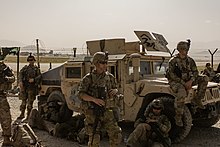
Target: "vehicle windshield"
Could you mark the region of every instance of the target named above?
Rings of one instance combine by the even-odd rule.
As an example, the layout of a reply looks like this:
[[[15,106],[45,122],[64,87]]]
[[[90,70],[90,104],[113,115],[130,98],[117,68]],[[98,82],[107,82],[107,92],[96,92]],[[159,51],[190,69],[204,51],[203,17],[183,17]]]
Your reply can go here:
[[[161,61],[159,62],[153,62],[154,75],[155,74],[165,74],[168,67],[168,62],[166,62],[166,61],[162,63]]]
[[[166,72],[167,67],[168,69],[168,62],[166,61],[165,60],[162,64],[162,61],[141,61],[140,64],[140,70],[139,68],[140,74],[141,76],[150,75],[156,74],[159,75],[164,75]]]

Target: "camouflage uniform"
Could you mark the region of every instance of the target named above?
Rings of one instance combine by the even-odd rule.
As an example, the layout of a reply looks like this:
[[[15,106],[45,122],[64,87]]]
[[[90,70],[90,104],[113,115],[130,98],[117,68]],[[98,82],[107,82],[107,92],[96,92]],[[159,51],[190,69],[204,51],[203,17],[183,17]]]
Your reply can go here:
[[[68,108],[66,104],[60,105],[56,102],[54,101],[52,101],[45,104],[42,104],[39,109],[39,111],[35,109],[32,109],[28,122],[31,127],[36,127],[36,128],[48,131],[50,134],[52,130],[53,132],[56,123],[61,123],[69,121],[72,116],[73,112],[70,110]]]
[[[187,97],[188,93],[185,86],[186,82],[192,80],[192,85],[194,85],[198,84],[197,94],[193,101],[194,102],[201,108],[204,109],[204,107],[201,102],[201,99],[204,98],[205,93],[208,82],[208,77],[204,75],[199,75],[198,72],[197,67],[195,62],[191,57],[187,56],[184,59],[180,58],[180,54],[176,55],[170,59],[169,64],[167,76],[171,89],[172,89],[176,96],[174,105],[176,113],[175,117],[177,125],[182,126],[182,117],[184,110],[185,98]],[[187,49],[187,53],[189,48],[190,47],[185,46],[184,48],[184,45],[188,43],[186,42],[181,42],[178,44],[182,43],[184,49]]]
[[[32,109],[28,120],[28,124],[33,128],[44,130],[50,133],[50,135],[51,135],[62,138],[66,138],[70,139],[74,141],[77,141],[78,134],[84,126],[84,115],[76,115],[72,118],[73,112],[74,111],[69,110],[66,104],[65,104],[61,106],[57,106],[56,102],[50,102],[46,104],[42,104],[39,109],[39,111],[35,109]],[[81,141],[83,144],[83,140],[78,140]],[[85,137],[87,136],[82,136]]]
[[[11,89],[12,85],[12,84],[15,80],[14,74],[11,68],[5,64],[4,63],[3,61],[0,61],[0,120],[3,131],[2,135],[4,136],[4,140],[3,145],[4,146],[10,145],[11,129],[11,125],[12,119],[11,121],[10,107],[6,97],[6,91]]]
[[[19,75],[19,83],[22,83],[24,88],[22,92],[20,89],[19,99],[23,101],[22,102],[20,106],[21,115],[19,117],[20,119],[24,118],[25,109],[27,104],[27,119],[33,107],[33,103],[36,98],[36,96],[38,93],[39,86],[41,78],[40,76],[41,74],[40,69],[35,65],[28,64],[30,65],[26,65],[20,70]],[[27,60],[31,59],[31,58],[35,61],[35,57],[30,55]],[[34,82],[30,83],[29,80],[30,79],[34,79]]]
[[[207,62],[206,67],[203,72],[203,74],[208,76],[209,77],[209,81],[213,81],[212,80],[215,75],[215,73],[213,69],[210,64],[211,63],[208,63]]]
[[[220,73],[220,64],[219,62],[216,72],[219,73]]]
[[[168,134],[171,128],[171,123],[167,117],[166,115],[162,114],[163,109],[163,105],[161,101],[162,100],[157,99],[153,100],[146,109],[145,111],[144,118],[140,118],[135,122],[134,127],[135,125],[135,129],[129,136],[127,142],[127,146],[142,146],[140,145],[147,146],[151,146],[157,142],[157,143],[162,145],[162,143],[161,141],[155,132],[152,130],[150,124],[149,126],[150,121],[148,120],[157,120],[156,124],[158,125],[158,129],[160,130],[161,134],[169,145],[171,145],[171,141]],[[157,108],[161,109],[159,114],[155,114],[153,111],[154,106],[155,108],[155,103]],[[160,103],[159,105],[156,103]]]
[[[79,88],[79,96],[82,100],[82,105],[83,111],[86,117],[84,122],[85,124],[85,128],[86,132],[89,136],[89,140],[88,145],[90,147],[96,147],[100,146],[100,133],[103,128],[107,131],[109,137],[110,147],[113,147],[118,146],[121,141],[122,137],[121,133],[121,129],[118,125],[113,112],[112,106],[108,105],[107,101],[111,99],[109,95],[106,92],[106,98],[104,99],[105,103],[104,110],[103,114],[99,117],[99,120],[98,125],[96,129],[95,134],[93,134],[93,129],[96,116],[94,107],[96,104],[92,102],[84,101],[82,98],[82,94],[86,94],[95,98],[99,98],[99,94],[98,92],[100,87],[104,87],[105,90],[108,91],[111,89],[116,89],[116,81],[113,75],[107,71],[100,74],[98,74],[95,69],[93,72],[89,73],[82,78],[81,84]],[[94,55],[93,62],[94,64],[96,59],[98,61],[104,60],[107,61],[103,52],[98,52]],[[92,141],[92,137],[94,137],[93,142]]]

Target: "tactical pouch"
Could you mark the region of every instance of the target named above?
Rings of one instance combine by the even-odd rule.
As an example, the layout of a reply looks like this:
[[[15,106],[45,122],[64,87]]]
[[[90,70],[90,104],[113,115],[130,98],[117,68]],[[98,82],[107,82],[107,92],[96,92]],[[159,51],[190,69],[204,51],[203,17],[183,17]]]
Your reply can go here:
[[[26,99],[26,95],[24,91],[20,92],[19,92],[18,96],[19,100],[25,100]]]
[[[112,108],[112,109],[114,117],[117,122],[120,120],[120,109],[117,107],[116,107]]]
[[[3,91],[10,90],[12,89],[12,83],[4,82],[5,83],[1,83],[0,86],[0,90],[5,90]]]

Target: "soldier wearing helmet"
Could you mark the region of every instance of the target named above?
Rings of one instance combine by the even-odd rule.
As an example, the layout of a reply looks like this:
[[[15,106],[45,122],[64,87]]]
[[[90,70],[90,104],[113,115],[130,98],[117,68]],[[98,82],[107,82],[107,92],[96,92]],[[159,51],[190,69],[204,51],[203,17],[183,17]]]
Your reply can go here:
[[[169,62],[169,66],[167,72],[167,77],[171,88],[174,93],[175,97],[176,96],[174,105],[176,114],[175,116],[176,124],[177,125],[181,127],[183,126],[182,117],[184,110],[185,100],[187,96],[188,92],[192,87],[194,85],[198,84],[197,94],[195,98],[191,101],[195,104],[198,105],[199,108],[203,109],[205,108],[202,103],[201,99],[203,99],[205,95],[206,88],[208,83],[208,78],[207,76],[199,75],[195,61],[190,57],[189,58],[188,53],[190,46],[190,40],[186,40],[188,41],[180,41],[177,45],[177,50],[180,52],[171,58]]]
[[[94,65],[101,62],[102,63],[106,63],[107,65],[108,59],[108,53],[107,52],[103,53],[105,52],[96,52],[93,57],[93,61],[92,61]]]
[[[82,101],[82,108],[85,115],[85,128],[86,132],[89,136],[89,140],[88,145],[90,147],[96,146],[100,146],[100,133],[101,129],[105,129],[107,131],[109,138],[110,146],[117,146],[120,144],[122,137],[121,133],[121,129],[118,125],[116,120],[114,116],[113,107],[108,104],[109,101],[114,99],[118,92],[116,85],[116,79],[112,74],[107,71],[108,54],[103,52],[96,52],[93,57],[93,64],[95,65],[95,69],[90,73],[84,76],[82,80],[79,88],[79,92],[78,96]],[[95,120],[99,120],[96,123]]]
[[[153,108],[162,109],[163,109],[163,105],[161,100],[159,99],[155,99],[154,101],[153,99],[152,106]]]
[[[27,62],[29,62],[29,65],[26,65],[20,70],[19,75],[19,86],[20,88],[19,99],[23,101],[22,102],[20,106],[20,109],[21,113],[18,119],[22,119],[26,116],[24,116],[26,107],[27,107],[27,117],[26,117],[27,119],[33,107],[33,103],[36,98],[36,96],[38,93],[40,83],[41,79],[41,74],[40,70],[35,64],[35,57],[31,55],[31,52],[30,54],[27,58]]]
[[[14,73],[10,67],[4,63],[4,55],[3,57],[0,51],[0,115],[0,121],[2,129],[3,130],[2,135],[4,139],[3,140],[2,146],[12,146],[11,138],[11,124],[12,120],[11,117],[10,108],[9,104],[7,100],[7,90],[10,90],[12,87],[12,83],[16,82],[15,81],[15,78]]]
[[[179,51],[183,49],[184,50],[189,51],[190,45],[190,39],[188,42],[184,41],[180,41],[177,45],[177,50]]]
[[[27,58],[27,62],[32,61],[36,61],[35,57],[34,56],[30,54]]]
[[[210,63],[206,63],[206,66],[204,70],[203,69],[203,74],[208,76],[209,77],[209,81],[212,81],[213,80],[213,76],[214,78],[216,74],[215,73],[213,68],[212,68]]]
[[[151,123],[155,123],[158,127],[159,130],[169,146],[171,145],[171,141],[168,134],[171,128],[171,123],[167,117],[167,116],[163,114],[164,105],[163,104],[161,99],[154,99],[148,106],[145,111],[144,116],[143,118],[139,118],[135,123],[134,125],[135,129],[129,136],[127,141],[127,145],[128,147],[137,146],[142,146],[140,145],[146,146],[150,146],[159,145],[163,146],[163,143],[156,133],[154,131],[151,126]]]

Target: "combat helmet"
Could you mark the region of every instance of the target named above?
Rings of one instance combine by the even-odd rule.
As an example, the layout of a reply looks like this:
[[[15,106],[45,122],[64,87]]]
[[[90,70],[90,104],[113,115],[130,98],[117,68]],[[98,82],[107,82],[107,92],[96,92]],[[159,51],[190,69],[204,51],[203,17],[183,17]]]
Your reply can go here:
[[[210,63],[206,63],[206,67],[210,67],[212,65]]]
[[[108,53],[106,52],[96,52],[93,57],[93,62],[92,60],[93,64],[105,62],[107,63],[108,57]]]
[[[181,41],[177,44],[177,48],[178,52],[180,49],[185,49],[183,50],[189,51],[190,46],[191,42],[189,39],[186,41]]]
[[[164,108],[164,104],[163,106],[162,100],[158,99],[154,99],[151,104],[152,108],[162,109],[163,111]]]
[[[31,52],[27,58],[27,62],[30,61],[34,60],[35,61],[37,60],[35,58],[32,54]]]

